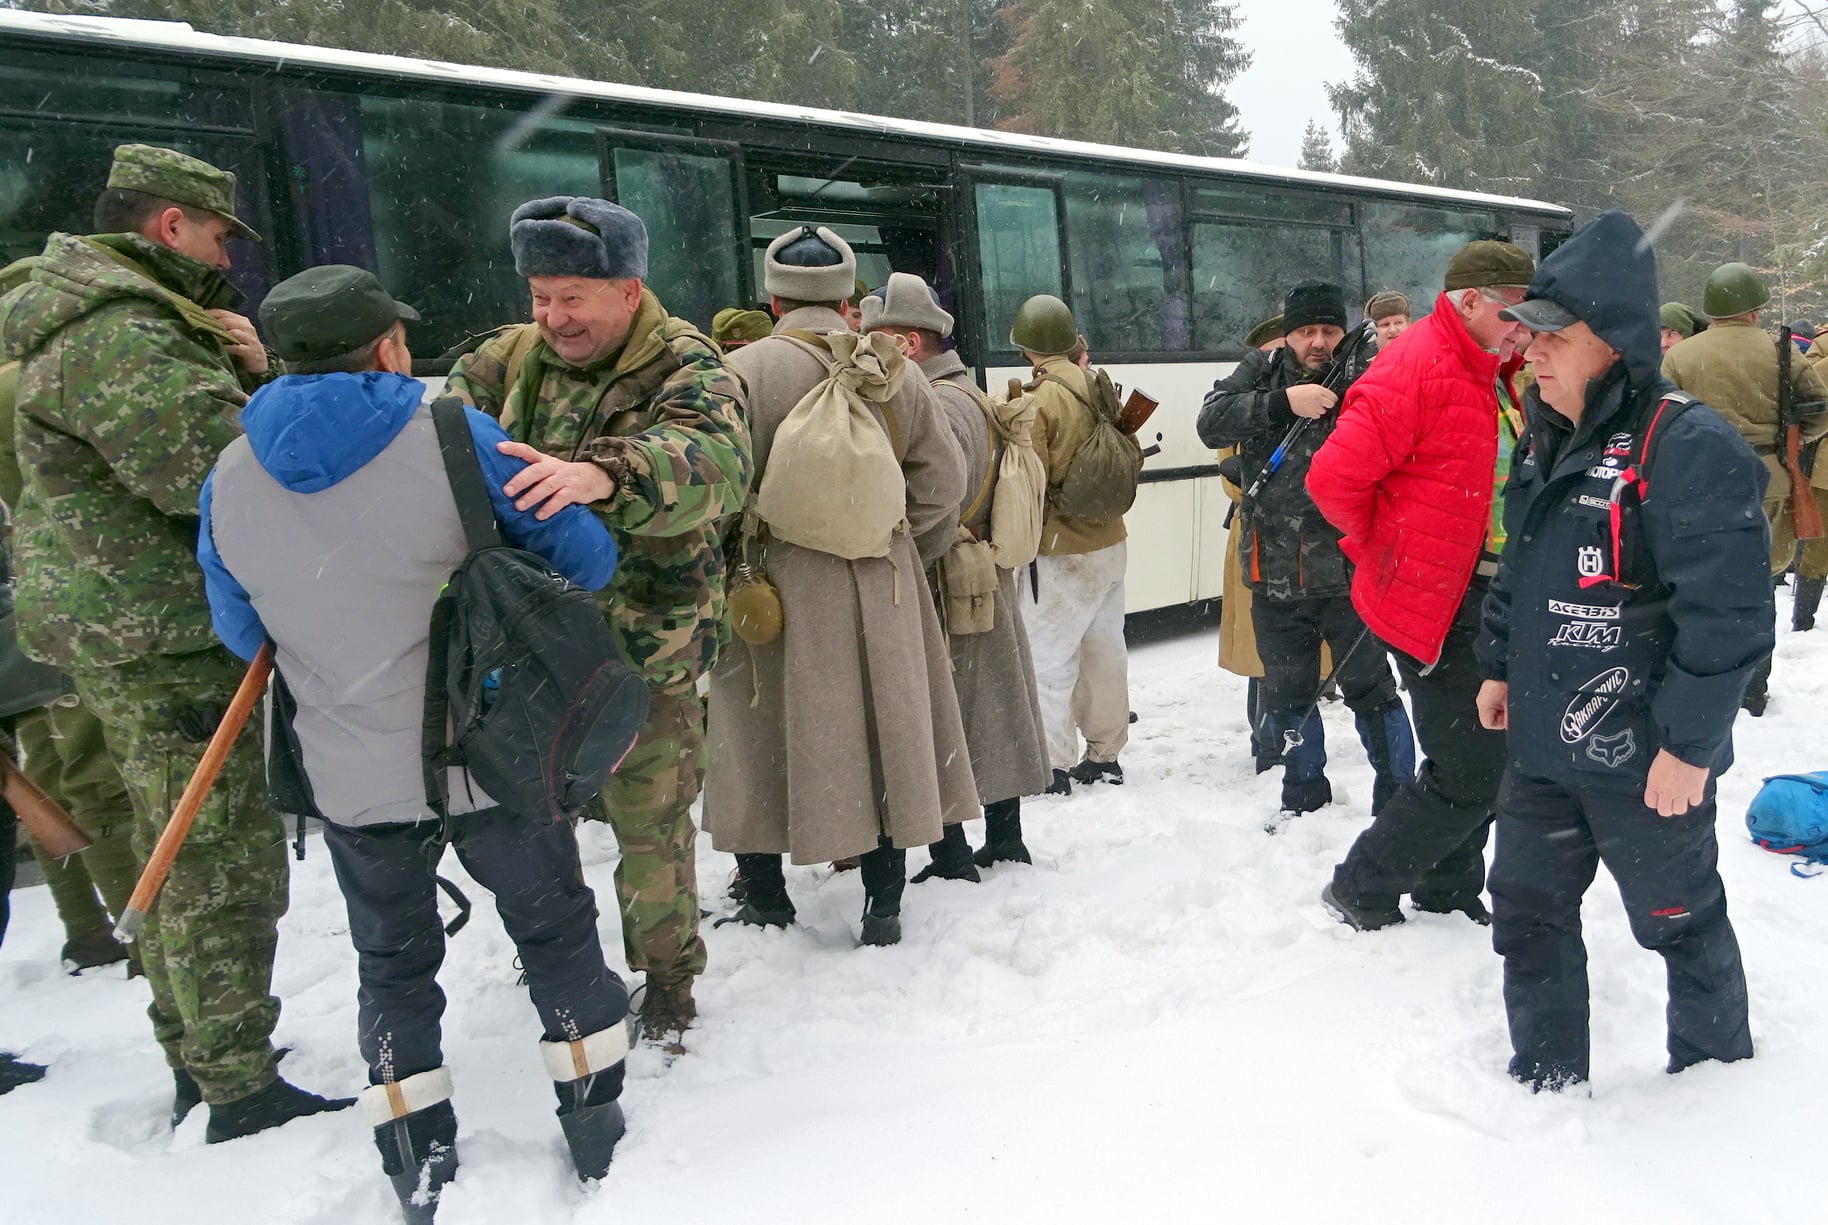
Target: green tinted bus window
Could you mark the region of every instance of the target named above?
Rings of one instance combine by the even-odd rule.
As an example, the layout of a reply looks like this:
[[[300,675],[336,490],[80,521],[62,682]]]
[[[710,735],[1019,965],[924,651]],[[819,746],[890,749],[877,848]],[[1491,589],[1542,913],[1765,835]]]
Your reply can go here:
[[[671,314],[688,319],[708,334],[715,314],[726,307],[746,306],[738,257],[736,178],[730,157],[669,149],[613,148],[611,153],[616,201],[641,217],[648,230],[650,249],[649,283]]]
[[[1346,291],[1350,314],[1356,288],[1355,279],[1345,275],[1346,242],[1343,232],[1324,228],[1199,221],[1192,228],[1193,295],[1195,344],[1202,350],[1241,352],[1243,337],[1260,321],[1277,314],[1287,291],[1302,280],[1317,279],[1339,285]]]
[[[1366,284],[1374,291],[1397,290],[1408,295],[1420,314],[1431,307],[1442,286],[1446,267],[1452,255],[1468,242],[1496,231],[1496,218],[1492,212],[1445,209],[1405,203],[1384,201],[1367,203],[1362,207]]]
[[[1064,297],[1056,191],[1049,187],[979,181],[975,187],[977,237],[983,295],[986,349],[995,352],[1010,352],[1009,331],[1017,309],[1028,298],[1039,293]]]

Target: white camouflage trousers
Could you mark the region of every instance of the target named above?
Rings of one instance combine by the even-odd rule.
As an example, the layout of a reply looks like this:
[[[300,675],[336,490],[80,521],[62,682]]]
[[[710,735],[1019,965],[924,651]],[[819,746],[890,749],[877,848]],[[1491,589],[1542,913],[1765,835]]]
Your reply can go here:
[[[1018,575],[1051,768],[1065,770],[1080,762],[1080,736],[1085,740],[1085,760],[1114,762],[1127,742],[1130,711],[1124,626],[1124,584],[1128,542],[1121,543],[1086,554],[1037,557],[1034,580],[1026,573]]]

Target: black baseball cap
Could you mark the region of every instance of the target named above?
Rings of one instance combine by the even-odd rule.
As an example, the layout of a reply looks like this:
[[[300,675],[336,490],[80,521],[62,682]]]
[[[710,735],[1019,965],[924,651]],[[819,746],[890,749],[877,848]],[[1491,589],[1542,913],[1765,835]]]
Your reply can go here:
[[[1549,332],[1558,331],[1580,321],[1580,317],[1562,305],[1546,298],[1528,298],[1517,304],[1498,311],[1500,319],[1521,323],[1534,332]]]
[[[276,285],[267,295],[258,313],[268,341],[282,361],[323,360],[356,350],[382,336],[398,321],[418,322],[422,318],[415,309],[392,298],[372,273],[350,265],[324,265],[295,275]]]

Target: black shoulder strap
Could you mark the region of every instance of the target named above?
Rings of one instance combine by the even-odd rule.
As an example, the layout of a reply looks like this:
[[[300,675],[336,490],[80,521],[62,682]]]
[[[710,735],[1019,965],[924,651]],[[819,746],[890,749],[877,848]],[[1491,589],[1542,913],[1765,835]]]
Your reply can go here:
[[[439,399],[430,406],[441,454],[469,551],[473,553],[502,545],[487,487],[483,479],[461,400],[453,396]]]

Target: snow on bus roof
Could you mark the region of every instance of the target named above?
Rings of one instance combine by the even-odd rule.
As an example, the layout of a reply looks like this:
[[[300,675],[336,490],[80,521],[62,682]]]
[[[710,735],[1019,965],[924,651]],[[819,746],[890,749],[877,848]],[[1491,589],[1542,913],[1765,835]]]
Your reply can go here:
[[[201,33],[184,22],[46,14],[0,9],[0,30],[83,38],[288,65],[347,70],[399,78],[487,85],[529,93],[640,103],[746,118],[765,118],[820,125],[870,134],[912,136],[989,151],[1036,153],[1209,171],[1279,183],[1400,195],[1414,198],[1571,216],[1568,208],[1543,201],[1352,176],[1273,167],[1242,160],[1188,155],[776,103],[763,102],[406,57]]]

